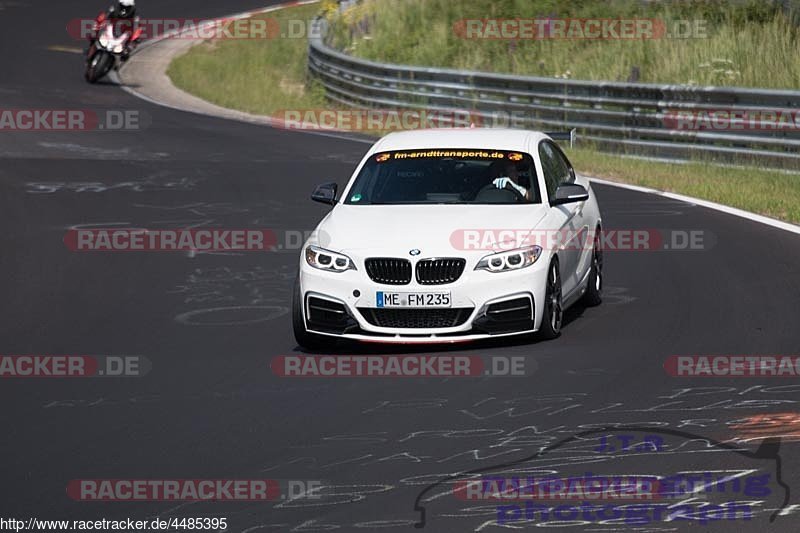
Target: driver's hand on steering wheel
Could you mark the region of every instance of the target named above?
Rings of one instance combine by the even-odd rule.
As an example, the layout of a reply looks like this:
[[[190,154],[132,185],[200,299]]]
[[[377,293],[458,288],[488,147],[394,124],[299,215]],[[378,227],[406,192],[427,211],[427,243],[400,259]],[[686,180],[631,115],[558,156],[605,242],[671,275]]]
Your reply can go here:
[[[509,185],[521,194],[523,198],[527,198],[528,191],[523,187],[515,183],[511,178],[507,177],[496,178],[493,182],[494,186],[499,189],[503,189]]]

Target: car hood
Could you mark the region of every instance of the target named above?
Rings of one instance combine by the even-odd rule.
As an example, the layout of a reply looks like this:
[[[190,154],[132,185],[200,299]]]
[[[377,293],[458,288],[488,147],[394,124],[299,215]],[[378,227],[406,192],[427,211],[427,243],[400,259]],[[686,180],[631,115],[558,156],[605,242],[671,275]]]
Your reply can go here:
[[[534,229],[547,213],[547,207],[541,204],[507,205],[373,205],[355,206],[340,204],[333,209],[318,226],[316,234],[308,241],[334,251],[373,254],[386,253],[407,255],[412,249],[419,249],[423,257],[463,250],[463,230],[476,230],[497,235],[500,230],[524,231]]]

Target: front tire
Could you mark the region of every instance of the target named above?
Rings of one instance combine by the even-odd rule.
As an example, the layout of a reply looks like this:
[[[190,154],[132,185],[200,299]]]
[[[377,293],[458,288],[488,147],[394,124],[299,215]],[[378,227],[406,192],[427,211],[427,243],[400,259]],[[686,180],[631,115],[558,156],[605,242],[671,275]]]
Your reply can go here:
[[[562,290],[558,259],[554,258],[551,263],[548,272],[542,321],[538,333],[539,340],[548,340],[556,338],[560,335],[563,316],[563,309]]]
[[[588,306],[596,306],[602,303],[603,275],[603,256],[600,239],[600,228],[598,228],[596,233],[592,256],[592,264],[589,277],[587,283],[587,289],[583,297],[583,303]]]
[[[324,336],[308,332],[306,329],[303,317],[303,301],[300,287],[299,276],[295,283],[292,310],[293,331],[296,342],[303,348],[314,351],[322,350],[330,344]]]
[[[88,62],[85,74],[86,81],[90,83],[95,83],[109,72],[113,58],[109,53],[102,51],[97,51],[94,55]]]

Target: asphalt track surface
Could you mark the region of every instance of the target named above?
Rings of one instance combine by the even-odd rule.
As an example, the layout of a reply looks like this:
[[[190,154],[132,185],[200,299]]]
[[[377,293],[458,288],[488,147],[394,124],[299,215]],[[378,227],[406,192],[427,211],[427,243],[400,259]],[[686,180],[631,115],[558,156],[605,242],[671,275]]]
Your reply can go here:
[[[291,335],[289,309],[298,251],[234,255],[170,253],[72,253],[62,241],[67,228],[80,224],[176,227],[193,222],[231,228],[312,229],[326,208],[307,199],[314,184],[331,179],[343,183],[368,145],[188,114],[140,101],[110,83],[91,86],[82,81],[82,56],[48,49],[52,45],[81,47],[64,32],[66,20],[93,15],[105,6],[71,0],[60,2],[0,1],[0,100],[3,108],[77,109],[90,106],[138,110],[152,119],[144,132],[3,132],[0,138],[1,354],[104,354],[145,356],[153,365],[147,377],[124,379],[4,380],[0,383],[1,459],[0,517],[77,519],[227,516],[230,531],[414,531],[416,497],[428,486],[451,474],[524,460],[546,445],[598,426],[628,424],[683,431],[719,441],[746,436],[780,436],[780,469],[791,491],[790,505],[771,523],[768,517],[783,504],[784,492],[771,477],[771,496],[727,499],[762,500],[752,520],[698,524],[677,519],[644,525],[584,523],[568,529],[586,531],[797,531],[800,527],[798,452],[800,386],[792,379],[691,380],[667,377],[661,364],[671,354],[799,354],[798,320],[800,236],[681,202],[605,186],[596,186],[607,228],[702,229],[715,243],[705,251],[618,252],[606,254],[606,301],[601,307],[571,311],[560,339],[545,343],[502,342],[457,348],[462,354],[524,356],[537,364],[536,373],[525,378],[431,379],[280,379],[269,371],[273,356],[301,353]],[[65,495],[68,480],[88,478],[263,478],[323,481],[318,497],[265,503],[78,502]],[[585,435],[542,458],[515,465],[538,473],[545,464],[559,477],[586,472],[588,459],[594,473],[670,474],[690,470],[750,469],[775,476],[777,462],[708,446],[707,441],[663,434],[671,446],[662,452],[598,454],[596,435]],[[547,525],[525,520],[493,526],[494,504],[459,501],[439,485],[426,492],[426,530],[439,532],[498,531]],[[205,3],[172,0],[139,7],[147,17],[210,17],[260,7],[264,0]],[[785,413],[780,424],[753,425],[747,417]],[[755,451],[757,440],[741,445]]]

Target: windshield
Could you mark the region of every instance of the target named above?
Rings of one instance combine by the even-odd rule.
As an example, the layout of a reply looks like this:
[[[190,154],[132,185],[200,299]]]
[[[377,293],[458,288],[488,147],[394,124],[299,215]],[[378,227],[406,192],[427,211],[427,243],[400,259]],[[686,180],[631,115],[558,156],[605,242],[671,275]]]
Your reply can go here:
[[[541,203],[535,171],[531,156],[524,153],[498,150],[454,149],[426,149],[383,152],[372,155],[362,168],[349,191],[344,203],[354,205],[441,204],[498,204]]]

